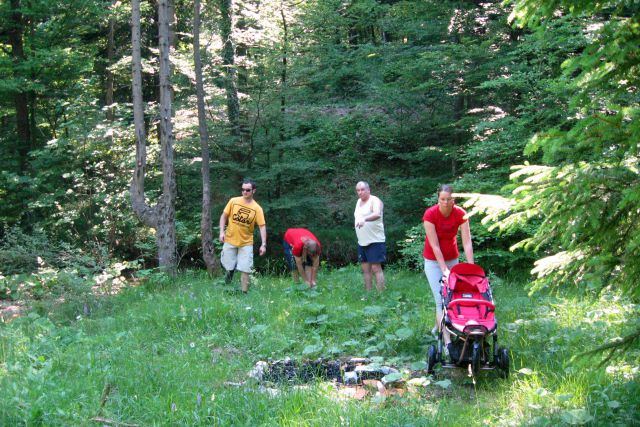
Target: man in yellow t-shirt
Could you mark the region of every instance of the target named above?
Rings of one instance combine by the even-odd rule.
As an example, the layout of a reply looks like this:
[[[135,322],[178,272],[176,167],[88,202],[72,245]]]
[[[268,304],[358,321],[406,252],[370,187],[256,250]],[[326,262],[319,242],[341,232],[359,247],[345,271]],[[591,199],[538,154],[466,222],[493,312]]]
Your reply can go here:
[[[220,231],[219,239],[223,244],[221,262],[226,271],[226,279],[227,283],[231,281],[234,270],[241,271],[241,287],[244,294],[249,290],[249,275],[253,267],[253,234],[256,223],[259,228],[262,243],[259,250],[260,257],[266,253],[266,244],[267,240],[266,225],[263,210],[253,198],[256,190],[255,182],[246,178],[242,183],[242,196],[231,198],[222,213],[219,221]]]

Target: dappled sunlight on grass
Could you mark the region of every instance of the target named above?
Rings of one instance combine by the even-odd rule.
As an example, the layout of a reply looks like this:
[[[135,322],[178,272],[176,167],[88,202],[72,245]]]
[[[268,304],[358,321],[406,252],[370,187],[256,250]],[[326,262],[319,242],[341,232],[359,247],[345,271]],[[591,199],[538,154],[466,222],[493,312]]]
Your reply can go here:
[[[318,380],[301,386],[266,385],[271,392],[246,376],[258,360],[334,358],[364,355],[409,373],[409,366],[424,361],[434,315],[430,291],[422,274],[386,269],[388,288],[383,294],[364,292],[360,271],[354,267],[322,272],[317,292],[293,284],[289,278],[258,277],[247,295],[229,292],[238,285],[238,279],[231,285],[216,284],[204,274],[185,273],[172,284],[154,287],[152,283],[125,290],[73,322],[55,322],[35,313],[2,326],[0,340],[0,387],[7,392],[0,396],[0,419],[3,425],[34,424],[43,419],[50,425],[85,424],[95,416],[126,423],[149,424],[262,425],[380,425],[458,423],[469,425],[521,425],[525,419],[543,425],[600,419],[626,424],[638,409],[638,349],[600,369],[596,359],[571,357],[620,334],[638,308],[615,297],[528,295],[525,287],[494,279],[500,343],[511,350],[512,376],[506,381],[485,371],[473,382],[464,369],[438,369],[432,378],[417,370],[426,380],[413,392],[378,399],[373,392],[362,400],[343,396],[336,385]]]

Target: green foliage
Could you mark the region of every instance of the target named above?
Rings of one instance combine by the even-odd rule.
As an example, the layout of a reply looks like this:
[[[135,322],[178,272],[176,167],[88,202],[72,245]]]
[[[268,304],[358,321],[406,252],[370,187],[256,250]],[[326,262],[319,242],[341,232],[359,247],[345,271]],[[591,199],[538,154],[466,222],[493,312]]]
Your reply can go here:
[[[217,12],[207,6],[202,34],[213,42],[203,49],[212,162],[214,222],[228,197],[237,195],[238,178],[249,175],[258,181],[257,201],[265,208],[271,241],[268,257],[256,259],[258,270],[281,273],[285,271],[278,240],[287,227],[309,227],[323,241],[325,262],[338,267],[356,260],[352,218],[355,181],[370,180],[373,192],[384,200],[389,259],[421,270],[420,217],[438,182],[453,182],[459,192],[502,194],[512,165],[526,161],[552,166],[574,165],[574,169],[558,169],[553,186],[588,176],[580,162],[595,163],[601,178],[584,183],[581,190],[600,194],[601,201],[576,212],[593,216],[616,205],[606,226],[621,230],[628,222],[619,211],[637,209],[633,168],[639,132],[637,124],[637,6],[619,2],[573,4],[567,1],[517,2],[512,6],[486,3],[334,1],[263,3],[259,9],[249,1],[238,9],[236,35],[245,42],[237,61],[243,126],[242,141],[230,137],[224,118],[226,103],[219,67]],[[154,236],[135,219],[129,210],[128,189],[133,158],[130,101],[128,4],[75,0],[70,4],[37,1],[22,5],[21,11],[32,25],[24,34],[26,59],[16,64],[7,48],[0,52],[0,68],[7,77],[1,84],[0,123],[0,221],[21,225],[25,231],[45,230],[49,240],[82,248],[94,258],[144,259],[151,265],[156,250]],[[199,263],[200,167],[191,79],[190,24],[191,7],[188,1],[177,8],[174,92],[178,194],[177,225],[181,265]],[[560,232],[564,220],[576,225],[569,213],[557,214],[556,230],[545,222],[555,205],[527,206],[524,198],[523,210],[538,209],[529,222],[515,221],[501,233],[472,216],[472,231],[478,262],[498,272],[528,267],[534,254],[508,251],[515,242],[533,236],[546,236],[547,240],[534,243],[545,255],[600,247],[598,240],[584,237],[572,250]],[[143,48],[149,160],[146,186],[152,202],[159,193],[156,76],[154,50]],[[578,276],[570,269],[565,277],[602,277],[590,286],[603,286],[620,273],[629,281],[636,271],[614,267],[635,255],[636,240],[629,238],[623,252],[604,254]],[[13,96],[19,88],[30,92],[34,138],[24,159],[16,155]],[[143,3],[143,45],[150,46],[155,35],[153,3]],[[113,121],[105,118],[104,104],[107,69],[114,79]],[[115,57],[107,59],[107,32],[110,18],[115,30]],[[3,28],[12,19],[9,2],[0,7]],[[522,29],[509,25],[509,14],[523,26],[528,20],[541,26]],[[575,232],[606,234],[584,222]],[[621,183],[624,188],[600,190],[600,181]],[[533,197],[548,183],[522,193]],[[616,240],[603,245],[613,251]],[[577,187],[569,193],[579,199]],[[9,45],[4,31],[1,43]]]
[[[563,62],[563,83],[573,95],[569,101],[573,111],[565,122],[541,131],[532,138],[526,149],[527,154],[539,153],[543,162],[540,166],[527,164],[518,167],[512,176],[515,205],[500,226],[504,228],[517,227],[533,218],[539,220],[539,226],[530,238],[522,241],[519,246],[537,250],[546,256],[537,261],[534,271],[538,276],[536,287],[570,283],[598,290],[610,285],[622,289],[635,297],[639,296],[637,282],[640,272],[636,260],[639,255],[637,213],[640,206],[640,185],[637,154],[638,117],[640,113],[638,99],[631,96],[627,85],[636,85],[640,79],[637,59],[627,50],[640,42],[640,37],[635,29],[639,15],[637,7],[625,8],[622,2],[611,2],[605,7],[595,2],[586,2],[580,7],[567,10],[569,16],[580,16],[584,12],[597,14],[593,21],[587,21],[590,42],[581,53]],[[548,25],[540,20],[565,3],[545,2],[534,10],[524,1],[517,4],[512,16],[522,24],[530,23],[539,29]],[[598,14],[606,11],[607,20],[602,20]]]
[[[18,227],[14,226],[10,228],[6,227],[3,231],[3,236],[0,242],[0,272],[9,275],[23,273],[30,273],[44,266],[59,269],[70,267],[77,268],[83,274],[88,274],[96,271],[101,267],[98,260],[103,254],[103,249],[98,246],[94,248],[95,258],[79,249],[63,242],[58,243],[51,240],[43,230],[36,230],[32,233],[26,234]]]

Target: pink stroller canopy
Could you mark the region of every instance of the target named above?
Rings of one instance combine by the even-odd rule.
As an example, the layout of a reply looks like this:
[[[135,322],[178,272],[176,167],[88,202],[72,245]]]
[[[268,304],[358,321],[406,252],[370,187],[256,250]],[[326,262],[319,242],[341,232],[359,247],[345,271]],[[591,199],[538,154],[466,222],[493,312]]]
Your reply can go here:
[[[482,293],[487,292],[489,285],[484,270],[479,265],[466,263],[458,263],[450,271],[448,282],[448,286],[451,291],[455,290],[460,291],[476,291]]]

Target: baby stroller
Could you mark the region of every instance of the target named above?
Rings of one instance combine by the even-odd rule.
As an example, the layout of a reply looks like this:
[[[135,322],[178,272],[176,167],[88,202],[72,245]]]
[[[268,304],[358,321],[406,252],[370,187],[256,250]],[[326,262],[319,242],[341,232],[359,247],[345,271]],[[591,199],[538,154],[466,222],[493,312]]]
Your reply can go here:
[[[505,379],[509,374],[509,353],[506,348],[498,347],[497,324],[495,317],[495,306],[488,280],[483,269],[479,265],[464,263],[460,263],[451,268],[448,280],[442,282],[441,294],[443,299],[444,313],[436,345],[430,345],[427,356],[428,372],[432,373],[436,363],[441,363],[443,367],[470,367],[472,373],[475,377],[480,370],[492,370],[498,368]],[[451,333],[451,343],[448,347],[449,355],[449,361],[443,356],[443,327]]]

